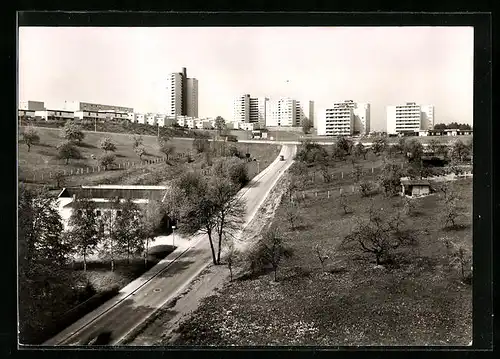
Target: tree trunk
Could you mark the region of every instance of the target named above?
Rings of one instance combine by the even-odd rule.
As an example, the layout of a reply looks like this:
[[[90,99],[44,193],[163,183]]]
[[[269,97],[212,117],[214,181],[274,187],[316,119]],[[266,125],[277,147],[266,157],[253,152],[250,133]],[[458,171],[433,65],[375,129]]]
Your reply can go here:
[[[145,267],[147,267],[147,262],[148,252],[149,238],[146,238],[146,244],[145,248],[144,257]]]
[[[277,266],[276,266],[272,269],[274,269],[274,281],[277,282]]]
[[[68,164],[69,160],[70,159],[66,158],[65,163],[66,164]]]
[[[127,264],[130,264],[130,244],[131,243],[127,242]]]
[[[379,265],[381,264],[380,258],[380,254],[378,253],[376,253],[376,264]]]
[[[210,246],[211,247],[211,251],[213,260],[213,264],[216,265],[217,263],[216,259],[215,250],[213,244],[212,235],[210,230],[207,234],[208,234]]]
[[[30,151],[30,147],[32,147],[28,144],[27,143],[28,151],[29,153]]]
[[[83,256],[84,271],[85,273],[87,268],[86,261],[86,251],[84,251]]]
[[[229,268],[230,272],[230,280],[232,283],[233,279],[233,276],[232,267],[230,264]]]

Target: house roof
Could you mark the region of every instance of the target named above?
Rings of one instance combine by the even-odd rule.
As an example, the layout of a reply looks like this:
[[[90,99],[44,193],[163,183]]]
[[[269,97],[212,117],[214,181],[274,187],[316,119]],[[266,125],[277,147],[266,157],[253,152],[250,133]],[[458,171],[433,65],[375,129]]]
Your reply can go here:
[[[154,189],[148,188],[132,188],[128,187],[122,188],[96,187],[67,187],[62,190],[58,197],[61,198],[67,198],[75,196],[82,198],[88,198],[113,199],[117,197],[123,199],[130,199],[135,200],[140,199],[144,199],[162,201],[165,194],[165,188],[158,188]]]
[[[429,181],[425,180],[417,180],[405,179],[401,179],[401,184],[403,185],[422,186],[430,186],[430,185]]]

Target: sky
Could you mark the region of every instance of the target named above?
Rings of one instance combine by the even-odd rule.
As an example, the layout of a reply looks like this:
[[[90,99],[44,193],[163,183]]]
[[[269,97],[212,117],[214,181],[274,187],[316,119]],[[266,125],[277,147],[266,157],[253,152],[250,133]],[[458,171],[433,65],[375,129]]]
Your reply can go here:
[[[202,27],[123,28],[73,27],[19,27],[19,101],[44,101],[48,109],[63,108],[64,101],[79,101],[131,107],[137,112],[163,112],[166,104],[166,78],[170,72],[181,72],[182,67],[186,67],[188,76],[199,80],[199,117],[222,117],[231,120],[233,100],[238,94],[249,93],[252,97],[265,96],[275,100],[281,96],[304,101],[314,100],[317,118],[322,110],[335,102],[347,100],[371,103],[371,126],[373,130],[385,130],[386,106],[412,102],[435,105],[435,123],[459,122],[472,124],[473,110],[473,27]]]

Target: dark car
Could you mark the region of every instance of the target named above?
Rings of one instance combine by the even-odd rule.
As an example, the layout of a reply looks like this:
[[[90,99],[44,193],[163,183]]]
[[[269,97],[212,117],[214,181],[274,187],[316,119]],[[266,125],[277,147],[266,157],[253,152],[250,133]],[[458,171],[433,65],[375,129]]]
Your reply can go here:
[[[284,161],[284,155],[280,155],[280,161]]]

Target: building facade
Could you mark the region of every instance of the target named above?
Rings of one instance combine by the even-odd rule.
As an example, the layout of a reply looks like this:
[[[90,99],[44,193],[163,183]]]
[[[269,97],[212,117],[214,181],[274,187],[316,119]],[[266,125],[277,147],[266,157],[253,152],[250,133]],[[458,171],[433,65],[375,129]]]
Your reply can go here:
[[[233,104],[233,111],[232,122],[237,123],[246,123],[250,122],[250,94],[242,94],[234,99]]]
[[[44,102],[38,101],[23,101],[19,103],[19,107],[18,108],[19,110],[32,111],[41,111],[45,110],[45,107]]]
[[[81,111],[90,111],[94,112],[99,111],[113,111],[129,113],[134,113],[133,108],[111,105],[99,104],[91,103],[76,101],[65,101],[64,109],[68,111],[74,111],[72,112]]]
[[[39,119],[48,120],[73,120],[74,118],[74,113],[73,111],[63,110],[44,110],[40,111],[35,111],[35,118]]]
[[[291,98],[287,97],[276,100],[269,101],[269,104],[266,109],[266,127],[294,127],[300,125],[300,115],[301,114],[297,115],[297,101]]]
[[[321,111],[321,115],[318,119],[317,131],[318,135],[325,136],[351,136],[354,132],[354,110],[350,103],[336,103],[332,106]]]
[[[167,78],[167,105],[165,109],[167,116],[183,116],[198,117],[198,80],[195,78],[188,78],[186,68],[182,68],[182,72],[176,73],[171,73]]]
[[[415,134],[422,130],[429,130],[433,128],[434,124],[434,107],[431,105],[420,105],[413,102],[408,102],[403,105],[387,106],[387,133],[391,135],[402,134]]]

